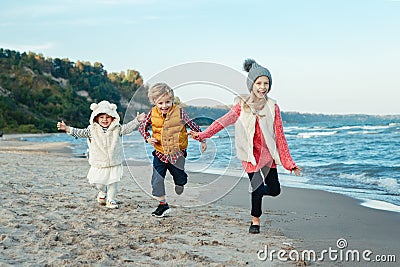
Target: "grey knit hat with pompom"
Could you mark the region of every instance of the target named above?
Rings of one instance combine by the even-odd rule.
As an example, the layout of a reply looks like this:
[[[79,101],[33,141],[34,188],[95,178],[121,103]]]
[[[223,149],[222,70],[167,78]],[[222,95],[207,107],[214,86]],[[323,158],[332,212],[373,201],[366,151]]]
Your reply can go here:
[[[256,61],[252,59],[246,59],[243,64],[243,68],[247,73],[248,71],[247,84],[248,90],[251,91],[254,83],[257,78],[261,76],[267,76],[269,79],[269,90],[271,90],[272,82],[272,78],[270,73],[268,69],[256,63]]]

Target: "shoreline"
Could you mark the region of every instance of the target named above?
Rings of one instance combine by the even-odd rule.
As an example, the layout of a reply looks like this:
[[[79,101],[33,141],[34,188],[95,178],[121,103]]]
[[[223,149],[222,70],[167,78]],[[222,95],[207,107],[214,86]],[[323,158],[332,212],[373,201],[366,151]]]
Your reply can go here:
[[[299,182],[293,182],[299,177],[285,173],[279,173],[280,184],[284,187],[298,189],[313,190],[320,191],[328,193],[336,194],[353,199],[359,203],[358,205],[366,207],[371,209],[392,212],[396,213],[400,213],[400,206],[391,203],[386,201],[379,200],[369,199],[353,196],[344,193],[336,192],[341,188],[336,188],[336,190],[330,190],[329,187],[331,186],[325,186],[323,189],[318,186],[306,184]],[[213,172],[211,171],[206,174],[215,175],[220,175],[224,172],[217,172],[219,171]],[[232,172],[225,176],[233,176]],[[242,179],[247,180],[247,175]],[[191,172],[194,173],[199,173],[197,172]]]
[[[335,193],[341,195],[354,199],[360,202],[359,205],[373,209],[400,213],[400,206],[384,200],[369,199],[364,196],[357,196],[358,193],[350,194],[352,193],[343,193],[339,191],[343,188],[337,188],[329,185],[325,186],[309,184],[300,181],[304,177],[296,177],[287,173],[287,172],[280,170],[279,174],[281,185],[288,187],[302,189],[309,189],[318,190],[331,193]],[[42,133],[40,134],[5,134],[0,140],[0,141],[4,140],[25,141],[24,138],[36,138],[45,137],[56,133]],[[213,170],[209,169],[205,172],[201,172],[206,174],[215,175],[220,175],[236,177],[236,173],[240,173],[242,169],[238,170]],[[76,157],[86,158],[86,154],[78,153],[74,152],[73,156]],[[151,166],[151,162],[142,160],[144,161],[133,159],[129,159],[127,161],[140,161],[145,164],[143,165],[150,164]],[[73,152],[73,148],[69,146],[66,152]],[[48,142],[51,143],[57,143],[60,141]],[[187,166],[191,166],[188,163]],[[246,174],[245,176],[246,180],[247,178]],[[198,168],[197,166],[194,168]]]

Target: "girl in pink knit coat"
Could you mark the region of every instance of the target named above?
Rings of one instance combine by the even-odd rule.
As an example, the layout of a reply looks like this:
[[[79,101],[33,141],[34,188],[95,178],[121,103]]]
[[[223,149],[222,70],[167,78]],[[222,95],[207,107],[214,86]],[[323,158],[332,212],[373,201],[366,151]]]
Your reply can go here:
[[[231,124],[235,124],[235,144],[237,152],[237,156],[242,162],[243,167],[249,177],[252,190],[251,197],[252,210],[251,208],[252,221],[248,232],[255,234],[260,233],[260,217],[262,213],[262,199],[264,195],[272,196],[276,196],[280,194],[280,185],[276,165],[281,165],[286,169],[298,176],[301,170],[292,159],[284,133],[282,123],[279,107],[275,101],[267,96],[271,89],[272,82],[272,78],[268,69],[259,65],[253,59],[247,59],[244,63],[244,70],[248,72],[247,85],[251,95],[237,97],[237,102],[228,113],[214,122],[204,132],[190,132],[193,138],[201,141],[212,136]]]

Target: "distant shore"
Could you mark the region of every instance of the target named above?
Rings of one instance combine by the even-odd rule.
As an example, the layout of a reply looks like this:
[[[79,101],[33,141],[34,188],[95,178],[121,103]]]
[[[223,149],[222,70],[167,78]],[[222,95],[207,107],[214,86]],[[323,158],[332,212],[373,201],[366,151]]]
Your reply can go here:
[[[212,181],[217,175],[191,172],[189,183],[182,196],[175,196],[168,184],[167,193],[173,211],[170,217],[157,220],[149,215],[157,203],[137,185],[138,180],[146,186],[150,178],[151,168],[149,164],[128,164],[124,169],[124,175],[118,200],[122,203],[120,210],[108,210],[97,205],[95,201],[96,190],[87,183],[86,176],[89,166],[86,159],[71,156],[71,151],[66,143],[40,143],[20,141],[25,135],[4,135],[0,142],[0,172],[3,204],[0,209],[2,229],[0,243],[3,248],[0,253],[0,262],[4,264],[17,265],[47,264],[58,265],[94,264],[124,266],[148,265],[161,266],[166,263],[181,266],[197,265],[218,266],[291,266],[305,263],[300,260],[286,262],[276,259],[264,262],[257,259],[257,252],[265,248],[290,251],[338,249],[336,242],[342,238],[346,240],[349,250],[371,250],[374,255],[394,255],[399,262],[400,213],[376,210],[361,206],[359,201],[342,195],[313,190],[283,187],[281,195],[275,198],[265,197],[263,203],[264,213],[261,218],[261,235],[248,235],[250,219],[250,198],[247,179],[242,178],[232,190],[216,202],[196,207],[196,201],[225,188],[218,187],[213,193],[201,188],[191,191],[191,186],[201,181]],[[307,262],[313,266],[382,266],[378,263],[368,262],[351,263],[332,261],[325,257],[324,262]],[[385,263],[385,266],[398,266],[394,263]]]

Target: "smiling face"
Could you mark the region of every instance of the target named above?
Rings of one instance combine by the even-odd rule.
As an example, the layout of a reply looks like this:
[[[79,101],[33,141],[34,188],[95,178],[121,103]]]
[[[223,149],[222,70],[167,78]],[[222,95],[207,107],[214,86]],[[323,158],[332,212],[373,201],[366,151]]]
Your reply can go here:
[[[269,78],[266,76],[259,76],[255,81],[252,88],[252,91],[257,98],[266,98],[266,96],[270,89],[270,85]]]
[[[154,100],[154,102],[159,111],[163,114],[167,114],[171,109],[173,105],[173,97],[172,97],[168,94],[163,94],[163,95],[158,98],[159,99]]]
[[[104,128],[108,128],[114,119],[113,117],[108,115],[109,114],[99,114],[94,120],[101,126]]]

